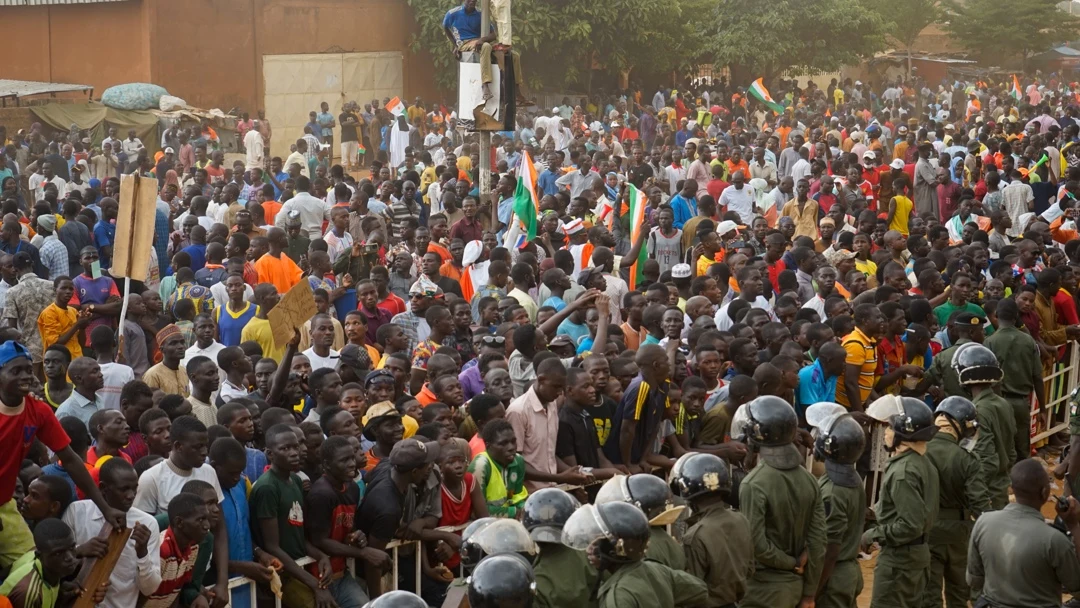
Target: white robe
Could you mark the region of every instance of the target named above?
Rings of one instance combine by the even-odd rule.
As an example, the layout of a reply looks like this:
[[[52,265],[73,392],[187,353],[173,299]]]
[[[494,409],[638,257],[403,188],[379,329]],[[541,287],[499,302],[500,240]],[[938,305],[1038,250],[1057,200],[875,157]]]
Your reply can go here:
[[[411,126],[409,130],[401,130],[396,121],[392,127],[389,147],[391,167],[398,167],[405,162],[405,150],[409,145]]]

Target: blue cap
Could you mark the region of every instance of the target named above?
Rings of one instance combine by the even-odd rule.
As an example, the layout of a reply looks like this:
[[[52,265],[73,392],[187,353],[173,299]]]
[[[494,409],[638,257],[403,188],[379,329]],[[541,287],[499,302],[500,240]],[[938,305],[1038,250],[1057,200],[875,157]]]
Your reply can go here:
[[[25,346],[17,342],[9,340],[0,345],[0,366],[5,365],[11,361],[20,357],[32,360],[30,353]]]

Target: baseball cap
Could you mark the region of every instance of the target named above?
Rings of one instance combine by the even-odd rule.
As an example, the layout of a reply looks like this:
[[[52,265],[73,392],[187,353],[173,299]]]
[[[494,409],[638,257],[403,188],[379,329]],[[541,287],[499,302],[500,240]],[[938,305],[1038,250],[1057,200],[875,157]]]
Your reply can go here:
[[[581,270],[578,275],[577,282],[579,285],[583,286],[587,285],[594,274],[602,274],[602,269],[595,267],[588,267]]]
[[[414,438],[400,440],[393,448],[390,455],[390,462],[395,467],[407,470],[414,470],[424,465],[432,463],[440,456],[440,444],[436,442],[422,442]]]
[[[174,149],[171,147],[166,147],[164,151],[165,154],[170,154],[174,153]]]
[[[875,152],[871,150],[866,150],[868,151],[865,151],[862,157],[865,159],[874,159],[876,156]]]
[[[13,255],[13,265],[16,270],[20,270],[32,267],[33,263],[32,259],[29,253],[24,251],[20,251]]]
[[[400,418],[401,415],[390,401],[383,401],[370,407],[365,414],[362,420],[364,426],[366,427],[380,419],[394,417]]]
[[[834,250],[826,256],[828,262],[834,266],[841,261],[855,258],[856,254],[854,252],[841,249],[839,250]]]
[[[671,274],[672,278],[689,278],[691,275],[691,268],[689,264],[682,263],[674,265],[671,269]]]
[[[944,128],[946,130],[955,130],[955,126],[953,124],[949,123],[950,124],[946,124]]]
[[[720,222],[716,229],[716,233],[722,236],[731,232],[738,230],[738,225],[734,221],[728,220]],[[686,263],[687,268],[689,269],[689,265]]]
[[[355,344],[348,344],[339,352],[339,365],[344,365],[349,367],[361,377],[369,370],[371,365],[370,356],[359,346]],[[362,364],[364,360],[367,360],[367,365]]]
[[[889,166],[894,169],[899,170],[904,169],[905,165],[904,160],[897,158],[892,161]]]
[[[378,369],[370,372],[366,375],[364,382],[365,388],[369,388],[372,384],[385,382],[392,383],[396,382],[392,372],[387,369]]]

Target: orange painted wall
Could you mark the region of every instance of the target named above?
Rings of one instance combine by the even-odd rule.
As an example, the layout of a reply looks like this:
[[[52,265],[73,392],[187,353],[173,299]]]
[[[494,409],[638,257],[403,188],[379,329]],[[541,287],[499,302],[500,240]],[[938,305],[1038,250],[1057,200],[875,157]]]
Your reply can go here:
[[[0,19],[4,24],[6,43],[3,74],[6,78],[94,85],[96,97],[109,85],[150,80],[148,41],[144,26],[144,0],[87,5],[83,4],[59,6],[7,7],[0,9]]]
[[[384,51],[401,51],[403,55],[404,87],[406,96],[435,94],[431,63],[422,55],[414,55],[408,50],[413,24],[412,11],[403,0],[200,0],[151,0],[151,69],[157,83],[196,106],[226,110],[236,105],[252,113],[263,104],[262,59],[263,55]],[[159,43],[172,24],[193,20],[199,21],[199,37],[173,39],[168,48]]]
[[[106,87],[126,82],[154,82],[197,107],[228,109],[237,106],[254,113],[263,100],[262,55],[282,54],[399,51],[403,53],[404,93],[407,99],[419,95],[429,100],[437,95],[432,64],[425,54],[414,55],[408,48],[415,24],[406,0],[162,0],[131,0],[93,4],[0,8],[0,20],[4,25],[6,44],[3,78],[90,84],[97,98]]]

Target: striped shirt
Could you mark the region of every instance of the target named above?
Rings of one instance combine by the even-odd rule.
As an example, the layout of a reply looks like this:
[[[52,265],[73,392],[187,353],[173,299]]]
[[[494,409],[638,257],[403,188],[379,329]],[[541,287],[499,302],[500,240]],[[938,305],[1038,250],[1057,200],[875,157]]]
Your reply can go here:
[[[179,546],[170,527],[161,533],[160,550],[161,572],[162,579],[157,589],[143,604],[143,608],[167,608],[171,606],[185,584],[190,581],[193,575],[193,568],[199,553],[197,542],[185,549]]]
[[[639,375],[629,385],[616,409],[612,422],[612,426],[608,441],[604,445],[604,453],[611,462],[618,464],[635,464],[641,460],[647,446],[651,445],[664,419],[667,409],[671,407],[667,392],[667,386],[657,387],[650,385]],[[638,423],[631,448],[630,458],[632,462],[624,462],[619,445],[622,425],[627,420],[632,420]]]
[[[857,327],[843,339],[842,345],[847,352],[846,365],[854,365],[860,368],[858,383],[860,392],[859,403],[864,403],[869,396],[877,379],[876,374],[877,368],[876,343]],[[844,382],[838,382],[836,390],[836,402],[850,409],[852,405],[849,400]]]

